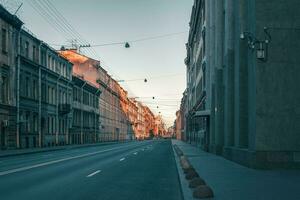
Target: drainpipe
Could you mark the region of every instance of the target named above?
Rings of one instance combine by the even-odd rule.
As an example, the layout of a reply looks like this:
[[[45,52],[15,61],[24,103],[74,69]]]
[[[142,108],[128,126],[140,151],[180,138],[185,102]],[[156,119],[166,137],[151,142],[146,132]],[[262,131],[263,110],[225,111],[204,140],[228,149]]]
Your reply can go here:
[[[56,84],[56,105],[57,103],[56,108],[56,145],[58,144],[58,140],[59,124],[58,115],[59,111],[58,113],[59,107],[59,99],[58,101],[59,96],[58,87],[59,81],[61,77],[61,73],[57,79]]]
[[[81,144],[83,144],[83,90],[84,86],[88,83],[85,81],[83,85],[81,87],[81,105],[80,103],[81,109],[81,133],[80,131]]]
[[[18,54],[17,57],[17,91],[16,97],[17,115],[17,121],[16,126],[17,124],[16,131],[16,140],[17,148],[20,148],[20,66],[21,68],[20,61],[20,54],[21,36],[20,31],[21,33],[21,27],[20,30],[18,32],[18,37],[17,54]]]
[[[41,121],[41,90],[42,92],[41,85],[41,69],[42,65],[41,60],[41,49],[42,41],[39,46],[39,78],[38,82],[39,86],[39,90],[38,94],[39,94],[38,100],[39,98],[38,113],[38,126],[39,142],[39,147],[42,147],[42,138]]]

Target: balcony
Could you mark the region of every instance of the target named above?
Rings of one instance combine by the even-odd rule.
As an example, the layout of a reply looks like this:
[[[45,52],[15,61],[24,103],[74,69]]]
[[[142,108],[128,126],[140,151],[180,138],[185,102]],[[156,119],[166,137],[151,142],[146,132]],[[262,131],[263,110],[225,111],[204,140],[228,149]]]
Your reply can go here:
[[[67,114],[71,112],[71,105],[66,103],[64,104],[59,104],[58,108],[59,114]]]

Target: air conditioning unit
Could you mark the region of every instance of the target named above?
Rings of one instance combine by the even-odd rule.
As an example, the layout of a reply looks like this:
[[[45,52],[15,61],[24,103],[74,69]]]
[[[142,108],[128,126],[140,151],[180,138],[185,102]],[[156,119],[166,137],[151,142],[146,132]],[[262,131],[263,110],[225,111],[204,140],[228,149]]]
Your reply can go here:
[[[9,121],[7,120],[3,120],[2,123],[3,123],[3,127],[8,127],[9,125]]]

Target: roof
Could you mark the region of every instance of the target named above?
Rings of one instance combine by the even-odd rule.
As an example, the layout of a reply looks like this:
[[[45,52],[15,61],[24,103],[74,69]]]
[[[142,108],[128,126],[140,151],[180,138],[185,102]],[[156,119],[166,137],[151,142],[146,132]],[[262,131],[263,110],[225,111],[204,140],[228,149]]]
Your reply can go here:
[[[3,20],[17,28],[20,29],[23,24],[24,24],[17,16],[13,15],[0,4],[0,16]]]

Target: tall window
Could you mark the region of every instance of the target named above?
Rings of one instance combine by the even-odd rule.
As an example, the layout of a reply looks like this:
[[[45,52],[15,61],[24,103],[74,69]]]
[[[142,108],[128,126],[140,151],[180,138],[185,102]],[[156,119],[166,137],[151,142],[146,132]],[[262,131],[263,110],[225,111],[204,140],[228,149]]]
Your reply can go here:
[[[3,53],[7,53],[7,30],[3,28],[2,31],[2,51]]]
[[[33,99],[37,99],[37,81],[35,80],[33,80],[33,92],[32,90],[33,96],[32,94]]]
[[[21,36],[20,39],[20,49],[22,55],[24,52],[23,40]]]
[[[0,83],[1,88],[0,89],[1,89],[0,93],[2,98],[2,103],[7,103],[8,101],[8,78],[4,76],[2,76],[2,82],[0,82],[1,84]]]
[[[51,101],[52,99],[51,88],[52,87],[48,86],[48,96],[47,94],[48,100],[47,101],[50,105],[52,102]]]
[[[53,88],[53,104],[56,104],[56,90],[57,89]]]
[[[26,112],[25,118],[26,124],[26,131],[27,133],[31,131],[30,122],[31,121],[30,118],[30,112]]]
[[[45,51],[41,51],[41,64],[44,66],[46,66],[46,52]]]
[[[26,41],[25,44],[25,57],[28,58],[29,54],[29,42]]]
[[[46,100],[46,87],[45,83],[42,83],[41,87],[42,89],[42,95],[41,93],[42,97],[41,96],[42,100],[43,101],[45,102]]]
[[[29,81],[29,77],[26,77],[25,80],[25,92],[26,90],[25,95],[27,97],[29,97],[30,90]]]
[[[47,118],[47,122],[48,134],[52,133],[51,132],[51,120],[50,122],[51,118],[49,117]]]
[[[33,129],[33,132],[37,132],[38,130],[38,119],[36,114],[33,115],[33,121],[32,119],[33,123],[32,125]]]
[[[50,54],[48,57],[48,68],[52,69],[51,68],[52,64],[51,60],[52,61]]]
[[[54,57],[52,59],[52,70],[55,71],[56,71],[56,63]]]
[[[35,45],[33,45],[32,50],[32,60],[35,61],[36,61],[36,49]]]

